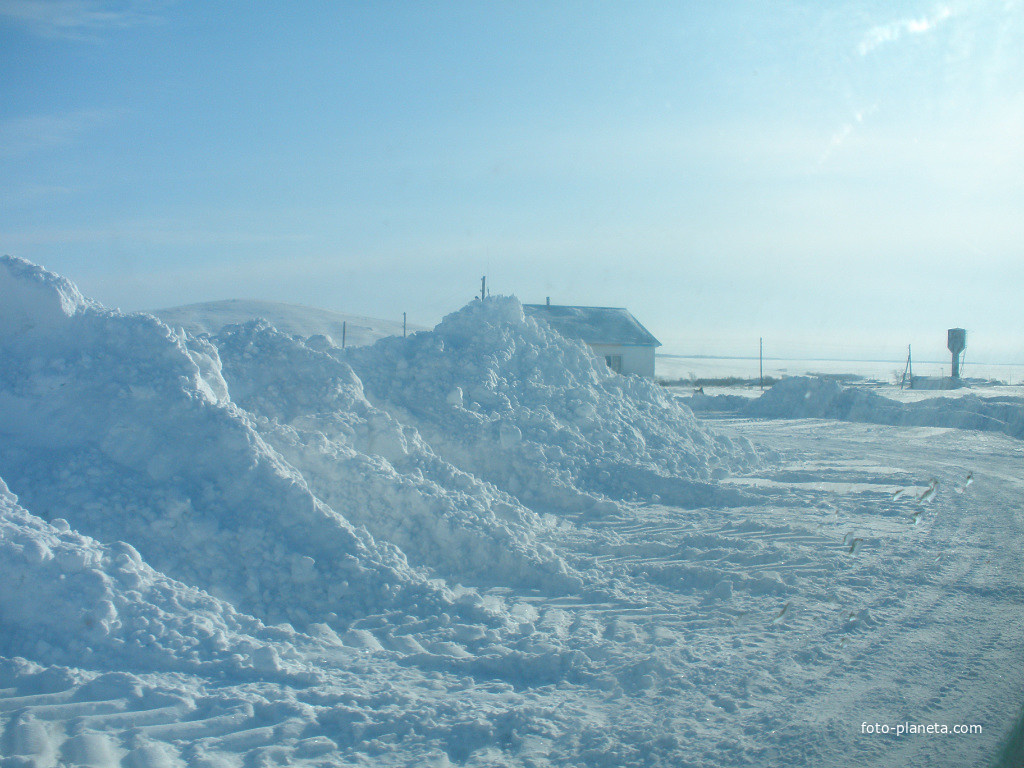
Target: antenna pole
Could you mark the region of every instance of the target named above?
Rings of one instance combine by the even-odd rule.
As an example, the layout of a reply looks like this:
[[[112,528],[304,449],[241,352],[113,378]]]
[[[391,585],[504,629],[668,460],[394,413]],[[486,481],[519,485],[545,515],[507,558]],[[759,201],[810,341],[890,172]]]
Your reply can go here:
[[[342,334],[342,348],[344,349],[346,345],[346,321],[343,321]]]
[[[763,337],[759,337],[759,368],[760,390],[763,391]]]
[[[486,294],[486,276],[481,277],[481,300],[484,301]]]
[[[407,337],[406,336],[406,326],[407,328],[406,321],[407,317],[406,312],[403,312],[403,338]]]

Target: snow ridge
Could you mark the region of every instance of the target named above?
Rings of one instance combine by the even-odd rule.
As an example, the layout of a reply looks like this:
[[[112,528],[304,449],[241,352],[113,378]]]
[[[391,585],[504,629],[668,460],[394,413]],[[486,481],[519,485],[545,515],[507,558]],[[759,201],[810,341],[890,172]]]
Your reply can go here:
[[[392,413],[400,422],[414,425],[438,454],[460,468],[494,484],[539,510],[567,513],[601,514],[603,496],[615,499],[660,498],[682,506],[734,503],[741,497],[712,483],[726,473],[755,466],[758,460],[750,443],[719,437],[698,423],[689,409],[676,403],[651,381],[615,375],[580,342],[561,337],[548,326],[526,316],[515,297],[489,297],[446,317],[434,331],[415,334],[409,339],[387,338],[368,348],[330,352],[349,363],[359,376],[371,401]]]
[[[376,538],[394,542],[415,562],[426,565],[449,578],[477,584],[511,584],[556,591],[579,588],[581,579],[570,575],[564,561],[536,539],[551,525],[507,494],[459,470],[436,456],[414,428],[405,426],[365,398],[361,382],[348,364],[258,321],[227,329],[216,341],[236,403],[254,415],[260,432],[302,475],[313,491],[352,521],[366,526]]]
[[[913,403],[902,403],[862,389],[843,386],[829,378],[791,377],[782,380],[756,399],[727,395],[708,396],[696,395],[685,400],[692,408],[699,411],[735,411],[754,418],[819,418],[902,426],[930,426],[1004,433],[1015,438],[1024,439],[1024,401],[1014,397],[984,397],[970,395],[954,398],[937,397]]]
[[[25,306],[30,320],[43,319],[26,332],[21,325],[0,327],[0,350],[6,363],[0,376],[0,474],[34,513],[46,519],[65,518],[78,531],[102,541],[128,540],[151,566],[173,578],[229,600],[241,610],[271,622],[287,621],[299,626],[326,619],[344,625],[364,614],[413,603],[425,611],[440,608],[452,599],[412,568],[393,544],[377,542],[314,495],[302,479],[256,432],[248,415],[228,400],[217,350],[208,342],[177,334],[149,315],[125,315],[87,303],[77,304],[73,313],[54,317],[51,309],[68,293],[62,281],[5,260],[6,281],[20,273],[46,301]]]

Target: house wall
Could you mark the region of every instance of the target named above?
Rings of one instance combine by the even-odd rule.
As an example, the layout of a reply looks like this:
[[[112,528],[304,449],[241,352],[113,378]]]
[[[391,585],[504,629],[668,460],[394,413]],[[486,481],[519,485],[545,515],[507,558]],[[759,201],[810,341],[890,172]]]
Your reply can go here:
[[[622,367],[620,373],[625,374],[634,374],[653,379],[655,372],[655,347],[648,346],[603,344],[590,344],[590,346],[600,358],[611,355],[622,355]]]

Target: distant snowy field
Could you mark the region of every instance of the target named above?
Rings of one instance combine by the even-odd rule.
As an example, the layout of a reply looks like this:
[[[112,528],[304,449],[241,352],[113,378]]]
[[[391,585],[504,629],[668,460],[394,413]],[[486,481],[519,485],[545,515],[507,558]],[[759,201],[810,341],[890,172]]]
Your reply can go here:
[[[763,366],[763,374],[777,379],[785,376],[844,375],[859,376],[871,381],[892,384],[904,371],[906,361],[765,359]],[[656,359],[656,374],[659,379],[720,378],[732,377],[755,380],[759,375],[759,362],[757,358],[719,358],[658,355]],[[997,381],[1014,385],[1024,385],[1024,364],[976,364],[967,359],[961,374],[965,377]],[[914,361],[913,371],[916,376],[942,377],[950,375],[950,360],[939,362]]]
[[[366,318],[345,351],[315,311],[233,305],[148,315],[113,312],[82,296],[69,280],[7,256],[0,267],[0,766],[480,766],[989,766],[1019,710],[1024,672],[1024,397],[934,392],[921,401],[883,398],[877,388],[845,389],[832,381],[792,377],[758,398],[664,387],[612,373],[583,346],[526,317],[514,297],[477,301],[407,339]],[[924,726],[972,731],[929,735]]]

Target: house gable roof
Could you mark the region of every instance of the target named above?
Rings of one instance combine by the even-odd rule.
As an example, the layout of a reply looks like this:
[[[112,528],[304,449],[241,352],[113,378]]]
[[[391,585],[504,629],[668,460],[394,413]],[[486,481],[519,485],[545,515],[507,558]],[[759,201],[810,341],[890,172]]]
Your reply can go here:
[[[563,336],[580,339],[590,344],[616,344],[636,346],[661,346],[660,342],[625,308],[575,306],[536,304],[527,304],[522,306],[527,315],[546,322]]]

